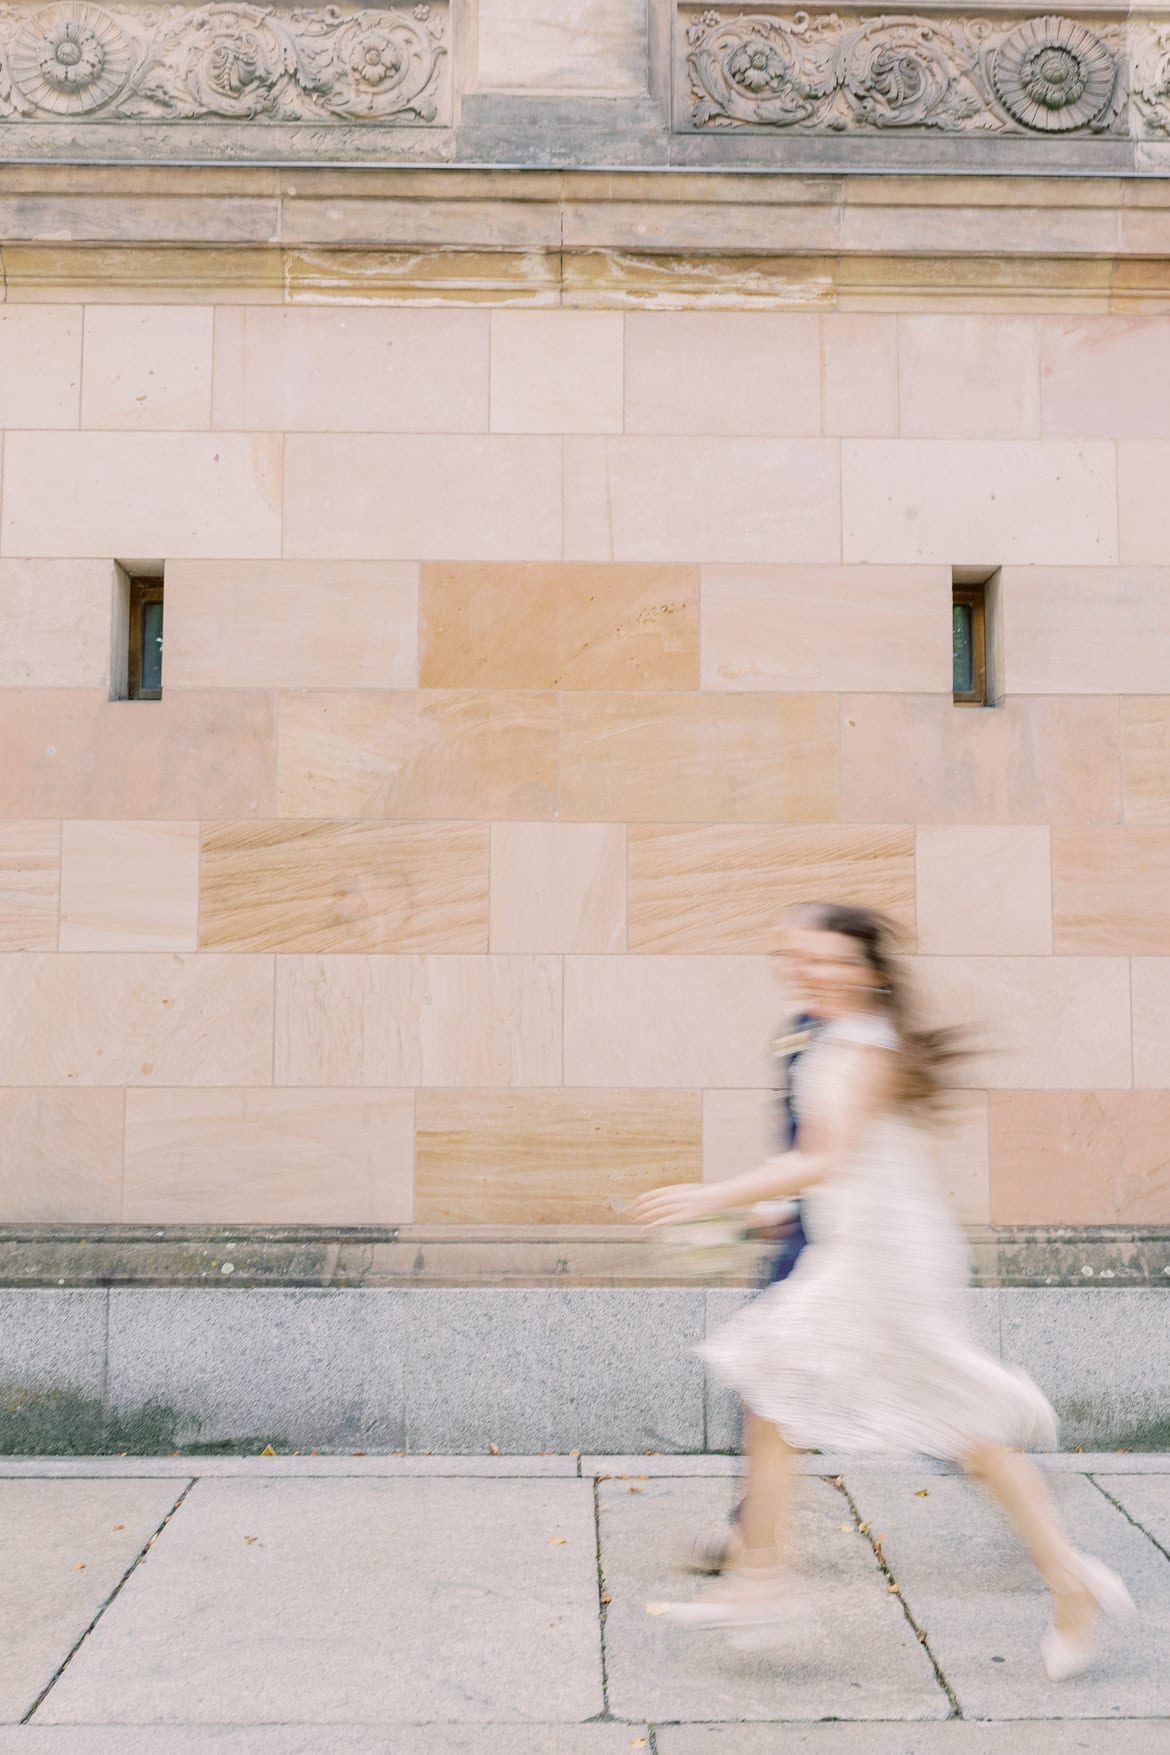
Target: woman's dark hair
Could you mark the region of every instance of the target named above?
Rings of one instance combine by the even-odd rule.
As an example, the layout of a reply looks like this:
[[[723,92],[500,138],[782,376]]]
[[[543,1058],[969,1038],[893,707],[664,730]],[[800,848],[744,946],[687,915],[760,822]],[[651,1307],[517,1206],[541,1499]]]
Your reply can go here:
[[[918,1023],[913,996],[897,955],[897,927],[880,913],[860,907],[830,903],[813,903],[797,909],[793,922],[803,928],[837,934],[853,940],[859,947],[869,968],[878,976],[876,1002],[896,1030],[902,1048],[898,1097],[905,1104],[926,1104],[936,1099],[945,1088],[944,1069],[969,1054],[962,1031],[951,1028],[929,1029]]]

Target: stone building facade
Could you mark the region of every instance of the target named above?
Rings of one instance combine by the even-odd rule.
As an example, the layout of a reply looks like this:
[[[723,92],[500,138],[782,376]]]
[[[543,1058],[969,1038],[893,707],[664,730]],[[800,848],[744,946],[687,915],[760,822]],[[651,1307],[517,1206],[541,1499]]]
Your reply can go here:
[[[621,1213],[640,1187],[744,1168],[762,1148],[778,992],[770,959],[782,907],[810,895],[876,903],[900,921],[929,1010],[972,1026],[982,1045],[951,1108],[943,1162],[991,1287],[1115,1281],[1114,1322],[1170,1271],[1170,16],[1102,4],[1043,17],[1016,6],[923,7],[910,18],[625,0],[484,0],[386,8],[33,4],[0,5],[0,1216],[8,1285],[205,1284],[239,1263],[239,1283],[396,1285],[408,1280],[644,1281]],[[973,592],[984,624],[985,699],[955,700],[954,618]],[[1159,1419],[1163,1338],[1144,1343],[1125,1420]],[[1066,1301],[1054,1326],[1102,1321]],[[339,1238],[374,1239],[358,1266]]]

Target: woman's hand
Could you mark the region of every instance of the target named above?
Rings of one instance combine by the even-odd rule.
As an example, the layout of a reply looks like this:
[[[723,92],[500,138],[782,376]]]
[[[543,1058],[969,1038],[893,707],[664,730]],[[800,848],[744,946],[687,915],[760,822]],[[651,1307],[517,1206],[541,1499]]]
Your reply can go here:
[[[723,1211],[728,1203],[718,1184],[685,1183],[665,1186],[642,1194],[631,1205],[631,1216],[638,1222],[652,1227],[688,1222]]]

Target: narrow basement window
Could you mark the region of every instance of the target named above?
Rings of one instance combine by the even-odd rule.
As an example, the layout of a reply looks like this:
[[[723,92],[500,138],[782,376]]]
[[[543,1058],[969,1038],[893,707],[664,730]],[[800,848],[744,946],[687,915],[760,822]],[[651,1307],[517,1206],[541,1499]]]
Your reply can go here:
[[[987,587],[985,583],[969,584],[954,583],[952,589],[952,631],[953,699],[956,704],[984,706],[988,703]]]
[[[153,701],[161,699],[164,621],[164,580],[162,566],[126,563],[117,567],[114,624],[113,698],[125,700]]]

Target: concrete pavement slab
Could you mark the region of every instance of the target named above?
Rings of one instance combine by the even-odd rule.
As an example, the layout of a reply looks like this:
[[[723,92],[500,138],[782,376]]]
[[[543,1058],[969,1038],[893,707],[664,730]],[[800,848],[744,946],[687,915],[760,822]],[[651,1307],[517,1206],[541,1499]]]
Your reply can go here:
[[[450,1723],[420,1726],[372,1726],[368,1724],[180,1727],[170,1726],[32,1726],[0,1731],[0,1755],[626,1755],[649,1746],[648,1727],[619,1724],[543,1724],[474,1725]]]
[[[412,1477],[488,1477],[492,1478],[579,1477],[578,1459],[571,1456],[528,1457],[458,1456],[454,1457],[370,1455],[363,1452],[347,1456],[206,1456],[82,1458],[0,1459],[0,1478],[98,1478],[233,1477],[263,1479],[288,1478]]]
[[[0,1482],[0,1622],[0,1722],[17,1722],[31,1707],[176,1502],[186,1483],[169,1480],[65,1482],[28,1480]]]
[[[1098,1487],[1118,1503],[1129,1518],[1169,1555],[1170,1553],[1170,1473],[1159,1476],[1147,1475],[1138,1477],[1101,1474],[1093,1477]]]
[[[585,1721],[602,1711],[593,1488],[577,1480],[253,1480],[200,1480],[148,1558],[81,1648],[40,1709],[36,1723],[155,1725],[329,1723],[527,1722]]]
[[[602,1567],[609,1603],[605,1636],[610,1711],[621,1718],[654,1720],[943,1718],[949,1705],[896,1597],[891,1596],[867,1541],[854,1528],[845,1498],[826,1482],[809,1478],[798,1483],[800,1518],[796,1563],[809,1611],[799,1646],[756,1655],[736,1651],[718,1634],[681,1631],[645,1613],[646,1600],[690,1598],[697,1584],[672,1568],[671,1553],[683,1536],[720,1525],[733,1501],[734,1482],[660,1478],[637,1482],[615,1480],[599,1483]]]
[[[1032,1722],[995,1725],[952,1722],[935,1725],[725,1725],[664,1727],[657,1730],[657,1755],[1169,1755],[1170,1726],[1144,1722]],[[0,1755],[8,1754],[0,1743]]]
[[[1049,1620],[1045,1593],[1036,1574],[991,1500],[962,1479],[872,1473],[844,1477],[861,1514],[883,1544],[886,1561],[965,1717],[973,1719],[1124,1718],[1170,1717],[1170,1669],[1165,1660],[1170,1627],[1170,1562],[1084,1476],[1054,1475],[1050,1482],[1077,1546],[1109,1560],[1122,1573],[1140,1606],[1140,1618],[1122,1627],[1105,1627],[1100,1660],[1084,1677],[1056,1686],[1045,1678],[1039,1653],[1040,1638]]]

